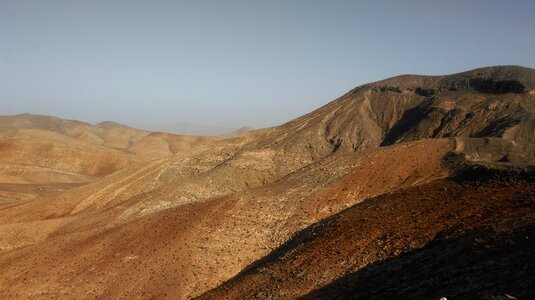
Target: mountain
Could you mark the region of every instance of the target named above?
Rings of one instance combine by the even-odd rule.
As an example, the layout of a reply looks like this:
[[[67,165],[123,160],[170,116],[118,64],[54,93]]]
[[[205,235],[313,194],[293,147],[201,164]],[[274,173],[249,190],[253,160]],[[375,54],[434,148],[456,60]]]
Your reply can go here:
[[[157,132],[152,132],[135,129],[121,124],[110,121],[102,122],[95,125],[71,120],[65,120],[53,117],[27,114],[7,116],[0,116],[0,137],[3,139],[25,139],[46,140],[51,138],[51,134],[61,138],[71,138],[87,144],[109,148],[141,156],[145,156],[151,158],[159,158],[173,154],[177,148],[184,149],[187,143],[192,146],[217,139],[208,137],[183,136]],[[137,147],[140,142],[146,143],[147,137],[152,141],[152,146],[160,149],[161,154],[147,153],[143,152],[144,147]]]
[[[82,122],[38,115],[23,114],[11,116],[0,116],[0,197],[21,198],[34,197],[47,191],[55,191],[87,183],[125,168],[139,166],[146,162],[200,145],[212,143],[218,138],[183,136],[161,133],[153,133],[135,129],[113,122],[105,122],[94,125]]]
[[[256,130],[236,137],[198,142],[164,157],[153,140],[179,145],[170,134],[150,133],[125,145],[125,133],[96,131],[98,136],[117,137],[112,144],[105,137],[100,145],[116,145],[115,151],[128,151],[137,158],[148,152],[161,159],[147,160],[61,192],[8,202],[0,207],[0,295],[7,298],[194,298],[242,298],[345,297],[353,294],[381,298],[404,291],[404,295],[420,298],[450,295],[464,297],[533,296],[525,284],[534,280],[528,253],[533,248],[528,230],[533,227],[533,197],[535,70],[513,66],[499,66],[444,76],[404,75],[360,86],[321,108],[278,127]],[[91,134],[76,138],[60,124],[48,126],[73,142],[88,141]],[[472,253],[473,261],[464,261],[457,253]],[[371,288],[377,281],[389,283],[386,289]],[[454,267],[432,272],[446,261]],[[421,267],[421,272],[413,272],[415,264]],[[390,279],[390,272],[402,275]],[[9,130],[19,131],[20,123]],[[493,275],[495,269],[505,276]],[[422,284],[420,278],[432,278]]]
[[[94,125],[98,127],[111,128],[129,128],[131,127],[112,121],[105,121],[101,122]]]
[[[226,135],[233,136],[235,136],[245,134],[247,133],[255,130],[256,129],[251,127],[245,126],[233,131]]]
[[[176,122],[178,123],[160,124],[138,124],[137,126],[140,128],[145,128],[152,131],[160,131],[167,132],[179,135],[209,136],[214,136],[226,134],[234,130],[230,127],[218,126],[212,126],[200,124],[189,122]]]
[[[324,157],[334,151],[356,151],[408,141],[430,138],[449,137],[487,138],[494,142],[499,142],[504,151],[511,155],[512,160],[525,162],[533,160],[534,131],[534,116],[535,74],[532,69],[511,66],[478,69],[448,76],[426,76],[404,75],[357,87],[341,97],[323,107],[271,131],[267,143],[277,143],[287,151],[298,152],[311,158]]]

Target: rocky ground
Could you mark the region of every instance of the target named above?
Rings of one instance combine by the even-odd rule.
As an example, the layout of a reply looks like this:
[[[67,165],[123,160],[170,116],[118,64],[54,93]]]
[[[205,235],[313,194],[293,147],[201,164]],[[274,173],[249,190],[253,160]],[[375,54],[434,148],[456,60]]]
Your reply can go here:
[[[529,287],[535,279],[530,253],[535,245],[533,233],[535,222],[535,170],[496,170],[477,167],[478,171],[461,169],[461,174],[415,187],[411,187],[367,200],[307,228],[267,256],[250,265],[231,280],[201,297],[205,299],[231,298],[266,299],[283,299],[299,297],[318,299],[333,298],[386,299],[395,297],[433,299],[444,297],[455,299],[491,299],[508,294],[523,299],[531,299],[534,295]],[[475,177],[483,173],[489,176]]]

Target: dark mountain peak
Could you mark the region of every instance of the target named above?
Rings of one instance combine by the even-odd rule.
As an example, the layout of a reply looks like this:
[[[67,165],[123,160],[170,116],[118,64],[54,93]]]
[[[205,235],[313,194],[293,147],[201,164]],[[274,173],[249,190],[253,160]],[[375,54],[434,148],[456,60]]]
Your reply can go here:
[[[421,96],[431,96],[442,93],[457,91],[471,91],[488,94],[504,94],[511,93],[518,94],[535,91],[535,69],[533,69],[517,66],[491,66],[449,75],[435,76],[417,75],[409,74],[397,76],[358,87],[349,93],[357,92],[364,89],[369,89],[375,92],[414,93]]]

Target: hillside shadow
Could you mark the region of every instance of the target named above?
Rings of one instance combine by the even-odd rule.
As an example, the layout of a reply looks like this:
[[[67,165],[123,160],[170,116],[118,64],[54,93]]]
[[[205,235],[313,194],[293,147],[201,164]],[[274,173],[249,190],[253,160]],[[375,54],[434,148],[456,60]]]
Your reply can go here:
[[[481,93],[494,94],[504,94],[509,93],[520,94],[525,92],[526,87],[517,80],[496,80],[488,78],[471,78],[468,83],[470,87],[477,91]]]
[[[446,239],[435,239],[423,248],[372,264],[360,270],[346,275],[326,286],[307,295],[303,299],[438,299],[442,297],[449,299],[510,299],[505,294],[522,299],[535,299],[535,291],[532,287],[535,282],[535,261],[532,257],[532,252],[535,247],[535,226],[529,224],[511,232],[496,233],[490,228],[467,231],[455,237]],[[499,226],[507,227],[506,223]]]
[[[273,264],[277,262],[288,253],[301,245],[304,245],[324,235],[327,228],[336,222],[336,218],[341,212],[332,216],[297,232],[287,241],[275,249],[265,256],[253,262],[247,266],[231,279],[231,280],[250,273],[255,272],[258,268]]]
[[[383,140],[379,146],[387,146],[392,145],[396,143],[406,134],[418,126],[426,117],[430,115],[433,110],[432,106],[435,98],[430,98],[417,106],[406,110],[403,114],[399,120],[391,129],[387,131]]]

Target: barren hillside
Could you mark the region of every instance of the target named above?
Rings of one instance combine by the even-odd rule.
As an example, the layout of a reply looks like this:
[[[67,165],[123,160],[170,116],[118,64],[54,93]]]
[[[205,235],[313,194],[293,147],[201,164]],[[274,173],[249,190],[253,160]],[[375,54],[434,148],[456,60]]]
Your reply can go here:
[[[343,298],[387,299],[396,297],[409,298],[437,299],[441,297],[490,299],[508,294],[525,300],[535,296],[529,286],[535,280],[534,263],[529,257],[535,245],[533,241],[535,192],[534,169],[519,169],[507,170],[472,166],[458,169],[458,173],[450,177],[414,187],[403,188],[395,192],[373,198],[315,224],[298,233],[290,240],[268,255],[247,267],[234,278],[200,298],[205,299],[284,299],[302,297],[314,299]]]
[[[444,137],[499,138],[504,143],[503,150],[508,159],[521,162],[533,162],[535,139],[535,70],[512,66],[477,69],[463,73],[445,76],[426,76],[404,75],[357,87],[341,97],[319,109],[270,131],[265,138],[258,140],[259,145],[274,148],[282,148],[287,152],[295,152],[305,157],[317,158],[325,156],[335,151],[356,151],[413,140]]]
[[[50,191],[59,191],[84,184],[126,168],[140,166],[154,159],[161,158],[202,145],[206,145],[216,142],[218,138],[204,137],[180,136],[164,133],[152,133],[131,128],[112,122],[103,122],[94,126],[82,122],[37,115],[22,114],[13,116],[0,116],[0,201],[8,201],[8,198],[22,200],[34,198],[38,195],[43,195]]]
[[[517,239],[532,223],[532,175],[528,169],[535,163],[535,70],[518,67],[492,67],[446,76],[405,75],[357,87],[340,98],[304,116],[277,127],[254,131],[232,138],[218,140],[142,132],[107,122],[94,126],[73,121],[55,120],[51,122],[20,116],[4,121],[2,156],[7,201],[0,205],[0,295],[9,298],[154,298],[229,297],[233,298],[276,297],[348,295],[355,289],[353,275],[386,261],[405,263],[404,257],[414,254],[419,260],[436,251],[450,257],[468,245],[466,239],[488,237],[490,247],[503,247],[505,234],[511,234],[518,252],[507,258],[519,264],[529,244]],[[24,198],[21,191],[7,189],[14,183],[43,184],[52,176],[51,172],[65,183],[84,183]],[[488,168],[507,174],[523,174],[517,179],[504,178],[490,185],[484,176]],[[528,295],[521,286],[498,278],[480,277],[513,288],[518,295]],[[490,165],[471,175],[472,182],[458,174],[480,164]],[[12,168],[24,159],[33,173],[26,173]],[[490,225],[503,223],[496,234],[484,235]],[[414,276],[390,284],[394,287],[415,281]],[[462,295],[481,295],[482,285]],[[446,246],[426,250],[437,240]],[[384,280],[371,273],[365,280]],[[487,270],[478,261],[472,267]],[[406,295],[427,295],[417,290]],[[368,295],[387,295],[370,290]],[[380,267],[397,269],[397,264]],[[317,236],[317,227],[326,232]],[[12,201],[18,196],[26,201]],[[499,253],[488,259],[500,258]]]

